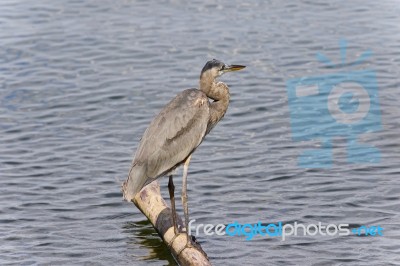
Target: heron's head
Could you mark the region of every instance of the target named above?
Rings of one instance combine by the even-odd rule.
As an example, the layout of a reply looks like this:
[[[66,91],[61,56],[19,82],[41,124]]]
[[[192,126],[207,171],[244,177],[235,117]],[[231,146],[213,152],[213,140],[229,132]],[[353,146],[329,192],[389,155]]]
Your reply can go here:
[[[200,78],[202,78],[204,74],[205,75],[214,79],[218,77],[227,72],[237,71],[242,69],[246,67],[242,65],[228,65],[218,60],[214,59],[209,61],[208,61],[203,68],[201,72]]]

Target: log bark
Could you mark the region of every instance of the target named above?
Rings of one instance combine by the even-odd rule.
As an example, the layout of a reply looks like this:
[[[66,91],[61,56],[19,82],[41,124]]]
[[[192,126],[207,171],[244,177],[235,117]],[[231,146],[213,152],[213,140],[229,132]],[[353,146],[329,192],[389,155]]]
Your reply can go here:
[[[179,234],[175,235],[172,220],[172,214],[171,210],[167,205],[160,192],[160,187],[158,181],[154,181],[145,187],[137,194],[133,200],[133,202],[142,213],[146,216],[163,240],[166,245],[167,245],[178,264],[184,266],[209,266],[211,265],[206,254],[198,243],[192,240],[193,247],[186,247],[187,239],[186,232],[182,230],[184,227],[181,219],[177,214],[177,220],[180,230]]]

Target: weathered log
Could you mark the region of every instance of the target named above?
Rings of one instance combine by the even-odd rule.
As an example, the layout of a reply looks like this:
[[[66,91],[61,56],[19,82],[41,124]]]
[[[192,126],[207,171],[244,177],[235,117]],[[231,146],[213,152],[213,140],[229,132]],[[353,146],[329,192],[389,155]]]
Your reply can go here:
[[[211,265],[206,254],[198,243],[192,241],[193,245],[192,247],[186,246],[187,242],[187,238],[186,233],[181,229],[184,229],[181,217],[177,216],[177,222],[181,231],[176,235],[175,234],[172,219],[172,214],[171,210],[167,205],[160,192],[160,187],[158,182],[154,181],[142,189],[134,198],[133,202],[138,208],[148,219],[161,237],[170,250],[176,261],[182,266],[191,265],[202,266]]]

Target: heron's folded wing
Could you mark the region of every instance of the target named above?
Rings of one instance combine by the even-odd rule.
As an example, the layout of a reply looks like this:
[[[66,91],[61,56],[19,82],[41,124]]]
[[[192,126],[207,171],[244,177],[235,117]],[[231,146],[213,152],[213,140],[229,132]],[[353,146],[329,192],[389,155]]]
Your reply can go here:
[[[205,136],[209,115],[209,105],[207,96],[202,92],[196,89],[190,89],[184,91],[176,96],[173,100],[164,107],[151,123],[143,135],[134,159],[134,163],[139,164],[146,164],[147,169],[146,173],[148,178],[155,178],[163,174],[184,160],[201,142]]]

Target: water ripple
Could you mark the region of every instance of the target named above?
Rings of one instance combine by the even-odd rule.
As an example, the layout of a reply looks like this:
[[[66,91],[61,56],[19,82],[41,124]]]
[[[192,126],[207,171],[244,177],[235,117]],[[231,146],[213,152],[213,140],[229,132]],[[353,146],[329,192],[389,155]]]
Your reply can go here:
[[[216,58],[232,63],[241,63],[249,66],[240,74],[221,77],[231,87],[231,104],[225,117],[196,151],[191,163],[189,178],[189,201],[192,219],[204,224],[255,223],[298,222],[349,223],[351,228],[379,224],[386,230],[383,237],[342,237],[301,236],[282,241],[278,238],[256,237],[252,242],[239,237],[201,235],[197,237],[215,265],[258,265],[267,263],[276,265],[398,265],[400,204],[398,111],[400,60],[398,33],[398,4],[390,0],[377,3],[364,1],[328,2],[305,1],[301,3],[276,1],[234,2],[230,1],[181,3],[176,1],[165,1],[161,4],[141,1],[74,0],[33,2],[5,0],[0,7],[0,166],[0,216],[0,264],[70,264],[72,258],[76,264],[96,264],[175,265],[173,259],[155,231],[135,207],[122,201],[119,184],[125,179],[135,148],[148,123],[166,102],[183,89],[198,86],[199,71],[207,58]],[[340,60],[338,41],[344,37],[348,42],[348,60],[354,60],[365,50],[373,50],[373,56],[363,65],[377,73],[383,130],[359,136],[361,141],[378,147],[382,154],[381,163],[374,165],[347,164],[344,140],[335,141],[334,165],[329,169],[305,169],[298,167],[298,156],[305,149],[320,147],[318,140],[298,142],[292,140],[286,84],[287,79],[333,73],[335,69],[323,67],[316,59],[316,52],[322,52],[333,60]],[[160,179],[163,195],[167,198],[167,178]]]

